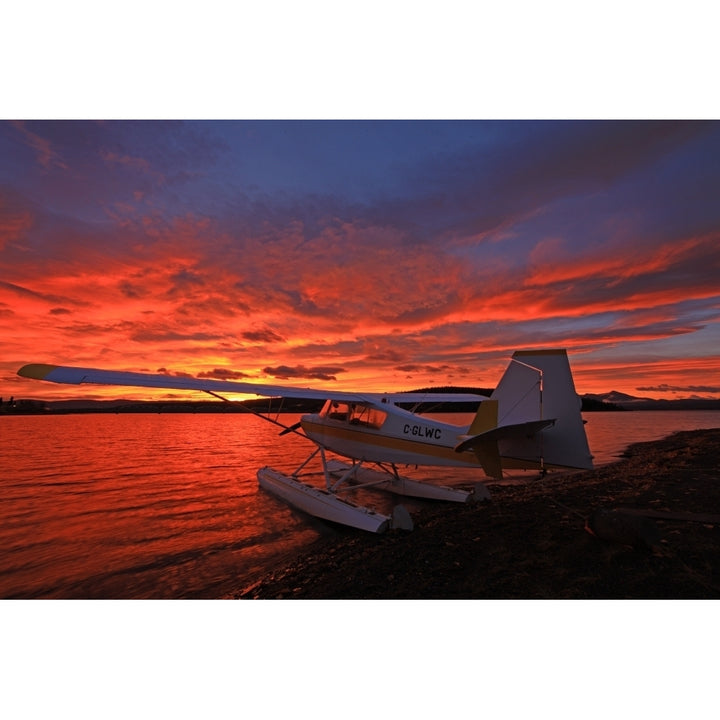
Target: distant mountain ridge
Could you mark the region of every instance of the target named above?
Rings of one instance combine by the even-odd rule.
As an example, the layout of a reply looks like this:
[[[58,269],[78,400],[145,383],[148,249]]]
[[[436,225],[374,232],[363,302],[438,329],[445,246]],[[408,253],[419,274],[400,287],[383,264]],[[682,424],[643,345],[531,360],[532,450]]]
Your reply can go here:
[[[146,401],[116,400],[92,400],[80,399],[49,401],[23,399],[0,402],[0,414],[60,414],[83,413],[204,413],[263,412],[269,411],[298,413],[317,412],[324,403],[314,400],[260,399],[226,403],[215,400],[197,401],[171,399]],[[634,396],[614,390],[609,392],[597,394],[587,393],[582,396],[582,412],[642,410],[720,410],[720,399],[692,398],[661,400]],[[475,412],[478,403],[439,404],[428,401],[416,409],[425,412]],[[474,393],[489,396],[492,392],[492,388],[452,387],[436,387],[411,391],[418,393],[425,392],[430,394],[440,392]]]
[[[664,399],[655,399],[643,397],[637,397],[614,390],[606,393],[596,394],[587,393],[581,397],[585,399],[612,404],[626,410],[720,410],[720,399],[702,398],[694,397],[668,400]]]

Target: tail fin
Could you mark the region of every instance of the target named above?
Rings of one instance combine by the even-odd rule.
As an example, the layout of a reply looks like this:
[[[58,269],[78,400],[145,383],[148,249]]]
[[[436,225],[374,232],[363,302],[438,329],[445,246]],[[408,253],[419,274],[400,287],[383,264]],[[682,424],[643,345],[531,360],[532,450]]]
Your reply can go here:
[[[542,427],[537,421],[554,421],[551,426],[545,425],[543,430],[499,439],[499,450],[504,468],[553,466],[586,469],[592,469],[592,460],[580,411],[581,401],[575,390],[566,350],[515,351],[507,369],[491,396],[498,404],[497,429],[510,425],[517,426],[525,424],[529,427]]]

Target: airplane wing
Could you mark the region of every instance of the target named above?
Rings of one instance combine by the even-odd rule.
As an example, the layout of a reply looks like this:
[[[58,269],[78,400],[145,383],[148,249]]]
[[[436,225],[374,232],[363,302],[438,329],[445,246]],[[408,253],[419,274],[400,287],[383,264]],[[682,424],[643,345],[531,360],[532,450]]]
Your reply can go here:
[[[40,364],[28,364],[19,369],[17,375],[28,378],[66,384],[92,384],[145,387],[162,389],[241,393],[267,397],[280,397],[300,399],[336,400],[350,402],[440,402],[481,402],[485,396],[463,393],[361,393],[313,388],[302,388],[268,384],[252,383],[180,376],[163,374],[155,374]]]

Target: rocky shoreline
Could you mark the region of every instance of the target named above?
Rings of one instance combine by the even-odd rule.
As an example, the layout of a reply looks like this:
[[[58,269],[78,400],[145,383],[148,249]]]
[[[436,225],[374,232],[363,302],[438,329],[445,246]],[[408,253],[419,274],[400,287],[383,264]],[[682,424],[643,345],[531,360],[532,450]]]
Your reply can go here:
[[[379,536],[352,531],[332,539],[322,539],[288,566],[279,568],[248,588],[240,589],[230,597],[245,599],[681,599],[720,598],[720,429],[679,432],[665,439],[630,446],[621,461],[591,471],[546,478],[521,485],[492,485],[492,500],[468,506],[436,505],[414,516],[414,532],[392,531]]]

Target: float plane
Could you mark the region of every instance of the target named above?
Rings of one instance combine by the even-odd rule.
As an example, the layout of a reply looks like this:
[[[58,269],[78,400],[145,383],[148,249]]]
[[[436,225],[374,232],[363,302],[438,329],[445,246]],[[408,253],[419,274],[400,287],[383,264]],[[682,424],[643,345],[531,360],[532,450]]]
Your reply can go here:
[[[500,479],[505,469],[537,469],[542,474],[555,469],[592,469],[592,460],[581,414],[581,400],[576,393],[566,350],[520,350],[514,353],[501,380],[490,396],[468,393],[374,393],[338,391],[175,376],[40,364],[25,365],[17,372],[20,376],[59,383],[134,386],[180,390],[199,390],[229,402],[221,393],[241,393],[273,398],[325,400],[323,408],[317,413],[305,414],[296,425],[287,426],[264,415],[256,413],[282,427],[281,435],[293,432],[306,436],[317,447],[291,476],[265,466],[257,471],[259,486],[297,508],[317,517],[373,532],[382,532],[392,527],[412,529],[412,520],[403,506],[397,506],[391,517],[354,503],[339,494],[353,488],[375,486],[401,495],[468,502],[490,496],[481,482],[471,492],[415,480],[399,475],[398,465],[478,467],[490,478]],[[432,403],[478,403],[478,409],[470,424],[461,426],[440,421],[417,412],[421,404]],[[299,480],[305,468],[319,454],[326,487],[319,487]],[[350,461],[327,459],[327,450]]]

